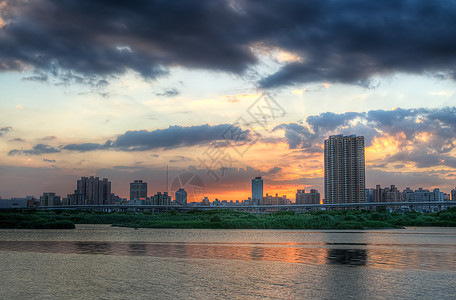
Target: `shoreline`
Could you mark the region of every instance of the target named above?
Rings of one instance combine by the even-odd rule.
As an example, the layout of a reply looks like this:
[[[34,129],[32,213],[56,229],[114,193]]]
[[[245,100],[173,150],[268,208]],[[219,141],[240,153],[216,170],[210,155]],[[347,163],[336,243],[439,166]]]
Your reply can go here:
[[[282,211],[266,214],[253,214],[248,212],[225,210],[178,212],[171,211],[158,214],[142,213],[138,214],[132,213],[77,211],[0,211],[0,228],[9,229],[75,229],[75,224],[106,224],[114,227],[141,228],[155,228],[210,229],[283,229],[348,230],[399,229],[406,227],[456,227],[456,209],[449,209],[435,213],[424,214],[416,212],[398,213],[392,213],[385,211],[352,210],[348,211],[319,211],[297,214],[291,211]]]

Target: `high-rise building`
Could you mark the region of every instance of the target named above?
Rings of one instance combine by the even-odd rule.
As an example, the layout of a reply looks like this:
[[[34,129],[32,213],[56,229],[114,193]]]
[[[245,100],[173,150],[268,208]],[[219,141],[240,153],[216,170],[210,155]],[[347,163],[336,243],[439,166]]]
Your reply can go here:
[[[130,200],[139,199],[143,199],[144,201],[147,197],[147,183],[142,181],[143,180],[134,180],[134,182],[130,183]]]
[[[325,204],[348,203],[361,203],[365,201],[365,167],[364,144],[364,137],[352,135],[348,136],[338,135],[328,137],[324,144],[324,158],[325,174],[324,178],[325,194]]]
[[[165,192],[162,194],[161,192],[157,192],[154,196],[152,196],[150,200],[152,205],[167,205],[167,206],[171,205],[171,196],[168,196],[168,194],[169,193]]]
[[[263,181],[261,177],[259,176],[252,179],[252,197],[253,203],[260,205],[263,198]]]
[[[373,189],[373,196],[372,201],[365,200],[368,202],[373,202],[377,203],[382,202],[400,202],[402,197],[402,195],[395,185],[391,185],[390,187],[381,188],[381,186],[377,184],[375,189]]]
[[[320,193],[315,189],[311,189],[309,193],[305,193],[305,189],[299,190],[301,189],[298,189],[296,195],[296,204],[320,204]]]
[[[175,192],[175,200],[177,205],[187,205],[187,193],[184,188],[179,188],[179,190]]]
[[[81,177],[81,179],[77,181],[77,188],[74,194],[71,198],[74,205],[105,205],[112,204],[111,186],[111,182],[107,178],[103,178],[103,180],[100,180],[99,177]]]
[[[58,196],[54,193],[45,193],[41,196],[40,197],[40,206],[53,206],[60,205],[61,203],[60,196]]]
[[[208,197],[206,196],[202,199],[201,204],[201,205],[206,206],[210,206],[210,201]]]

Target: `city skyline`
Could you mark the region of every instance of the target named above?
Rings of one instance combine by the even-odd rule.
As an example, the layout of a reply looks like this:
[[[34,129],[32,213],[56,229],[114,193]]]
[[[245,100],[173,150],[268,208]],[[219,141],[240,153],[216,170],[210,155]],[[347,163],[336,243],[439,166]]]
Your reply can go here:
[[[107,177],[112,183],[112,192],[124,198],[129,198],[129,183],[136,179],[147,181],[149,191],[163,191],[183,174],[195,174],[202,180],[198,187],[211,199],[224,195],[229,199],[241,199],[251,193],[251,179],[260,174],[264,180],[264,194],[295,195],[297,189],[324,191],[324,139],[335,134],[365,136],[366,187],[387,186],[438,188],[449,192],[456,184],[456,100],[454,35],[456,4],[424,1],[366,3],[358,1],[290,1],[286,3],[237,1],[190,1],[186,4],[161,2],[113,4],[95,1],[84,4],[72,1],[0,1],[0,197],[7,198],[51,192],[64,196],[74,190],[74,180],[83,176]]]
[[[111,192],[111,183],[108,178],[90,177],[82,177],[76,181],[76,190],[72,193],[66,194],[67,197],[62,197],[54,192],[41,192],[39,197],[35,195],[21,195],[10,199],[19,200],[44,199],[45,203],[55,198],[59,205],[111,205],[118,201],[129,202],[133,205],[144,205],[146,200],[154,202],[158,205],[162,205],[163,197],[169,197],[169,203],[184,205],[191,203],[207,202],[211,200],[203,192],[197,195],[191,189],[199,186],[200,178],[194,175],[197,179],[191,185],[183,183],[179,186],[174,185],[175,191],[171,188],[166,191],[160,190],[147,192],[147,182],[136,179],[130,182],[130,198],[123,198]],[[379,183],[374,188],[366,186],[361,193],[353,198],[348,199],[337,197],[330,199],[322,198],[318,190],[311,188],[307,191],[298,187],[295,191],[296,198],[288,198],[286,194],[280,195],[274,191],[262,195],[263,180],[259,175],[251,180],[251,194],[235,199],[227,199],[222,195],[215,196],[214,202],[229,201],[239,203],[245,202],[250,205],[271,205],[271,201],[282,199],[286,202],[296,200],[291,204],[337,204],[391,202],[420,202],[422,197],[432,199],[423,201],[433,201],[456,200],[456,186],[449,191],[441,191],[439,187],[430,188],[421,186],[415,187],[406,186],[401,193],[394,183],[383,188]],[[363,144],[363,137],[335,135],[328,138],[328,144],[331,138],[341,141],[345,138],[356,139],[355,145],[361,140],[361,148]],[[187,202],[187,194],[188,190],[192,195],[191,202]],[[343,195],[347,192],[341,189],[341,194]],[[352,189],[349,183],[347,191]],[[433,192],[441,196],[434,196]],[[9,200],[0,197],[0,200]],[[187,177],[188,173],[181,177]],[[171,198],[174,193],[175,199]],[[346,185],[343,179],[342,184]],[[272,197],[275,192],[275,198]],[[266,199],[267,203],[263,203]]]

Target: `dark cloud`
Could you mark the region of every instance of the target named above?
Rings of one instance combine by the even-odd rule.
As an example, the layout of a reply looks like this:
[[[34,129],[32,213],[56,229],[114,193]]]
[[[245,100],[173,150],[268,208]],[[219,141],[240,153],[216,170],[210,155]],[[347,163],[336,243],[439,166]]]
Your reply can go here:
[[[257,60],[248,46],[248,39],[242,37],[240,28],[229,34],[241,16],[230,8],[227,1],[180,1],[176,2],[160,1],[131,1],[127,3],[107,1],[80,1],[72,0],[64,1],[38,0],[32,3],[20,1],[10,4],[4,9],[3,17],[8,23],[0,36],[0,42],[3,46],[0,51],[0,68],[4,70],[18,70],[30,65],[49,73],[75,81],[85,81],[84,77],[105,76],[124,73],[129,70],[134,70],[146,78],[154,78],[167,73],[166,67],[172,65],[180,65],[193,68],[203,68],[239,72]]]
[[[175,88],[169,88],[171,89],[167,89],[159,93],[156,93],[157,97],[158,96],[173,97],[178,95],[181,93]]]
[[[61,150],[44,144],[36,144],[32,149],[28,150],[24,150],[14,149],[9,151],[7,155],[12,156],[21,154],[32,155],[38,155],[52,153],[56,153],[61,152]]]
[[[414,149],[401,151],[393,155],[387,157],[386,160],[388,162],[411,162],[415,164],[419,168],[427,168],[437,166],[446,166],[452,168],[456,168],[456,158],[450,155],[445,154],[437,153],[433,151],[429,148],[425,149],[415,148]]]
[[[44,73],[40,73],[30,76],[24,77],[23,80],[28,81],[44,82],[48,81],[48,75],[47,75]]]
[[[0,30],[0,70],[23,70],[32,65],[38,73],[27,80],[47,80],[49,74],[64,81],[95,84],[104,78],[134,70],[146,78],[154,78],[167,74],[170,66],[180,66],[240,73],[257,64],[258,60],[252,49],[258,44],[295,53],[301,57],[301,61],[287,64],[275,73],[262,79],[259,83],[265,88],[304,82],[332,82],[353,83],[371,87],[372,76],[399,73],[430,74],[456,79],[456,41],[454,37],[456,26],[456,3],[452,1],[367,1],[358,0],[336,1],[327,0],[249,1],[209,0],[187,1],[141,1],[71,0],[61,1],[49,0],[21,1],[9,1],[0,14],[7,25]]]
[[[25,140],[21,138],[14,138],[9,140],[11,142],[25,142]]]
[[[268,171],[266,174],[269,175],[273,175],[278,173],[283,169],[280,167],[274,167],[269,170]]]
[[[62,149],[70,151],[75,151],[82,152],[98,150],[107,148],[109,144],[109,141],[108,144],[102,145],[103,144],[91,143],[75,144],[71,144],[65,145]]]
[[[175,156],[175,157],[169,160],[169,162],[183,162],[192,161],[193,159],[183,156]]]
[[[280,129],[284,130],[285,138],[288,144],[290,149],[302,149],[309,150],[313,148],[318,144],[321,144],[321,140],[324,135],[320,135],[312,132],[311,131],[308,126],[298,124],[294,123],[289,123],[287,124],[281,124],[277,126],[273,129],[275,131]]]
[[[375,138],[389,136],[398,142],[399,152],[386,158],[387,162],[413,163],[420,168],[442,165],[456,168],[456,159],[450,154],[456,148],[456,106],[437,109],[427,109],[423,108],[417,109],[375,110],[361,113],[348,112],[339,114],[331,113],[323,113],[319,115],[309,116],[303,124],[290,123],[278,125],[274,130],[284,130],[285,137],[290,149],[301,149],[306,152],[321,152],[322,143],[328,136],[341,133],[345,135],[355,134],[365,136],[366,146],[370,146]]]
[[[6,134],[12,130],[12,127],[4,127],[0,128],[0,137]]]
[[[378,75],[386,75],[398,72],[419,74],[443,72],[449,77],[456,67],[455,53],[456,43],[450,36],[456,27],[456,21],[452,16],[456,10],[456,2],[441,3],[425,1],[387,1],[367,2],[359,0],[348,1],[306,1],[305,4],[292,6],[296,13],[308,6],[314,6],[309,10],[312,14],[311,18],[304,16],[300,22],[297,16],[290,20],[287,34],[278,36],[274,41],[283,48],[302,54],[303,61],[289,64],[271,76],[264,78],[261,82],[264,87],[270,87],[299,82],[330,82],[353,83],[372,88],[372,77]]]
[[[41,140],[46,141],[56,140],[58,138],[55,136],[47,136],[42,138],[41,139]]]
[[[43,159],[44,163],[45,162],[55,163],[57,161],[53,159]]]
[[[226,138],[222,135],[229,130],[236,130],[241,134],[237,137],[229,137],[232,138],[240,138],[236,141],[249,141],[251,133],[249,130],[243,130],[235,125],[225,124],[212,126],[207,124],[205,125],[184,127],[180,126],[171,126],[166,129],[160,129],[152,131],[143,130],[135,131],[128,131],[121,135],[112,143],[112,147],[126,151],[138,151],[162,148],[168,149],[182,147],[187,147],[210,143],[211,142],[222,141]]]
[[[132,131],[128,131],[123,134],[118,136],[114,141],[109,140],[102,144],[94,143],[69,144],[54,148],[50,146],[42,144],[38,144],[30,150],[24,150],[14,149],[9,151],[8,155],[12,156],[21,154],[36,155],[60,152],[63,150],[81,152],[100,150],[137,151],[142,151],[156,149],[172,149],[182,147],[188,147],[207,144],[214,143],[219,147],[223,146],[225,147],[230,145],[230,141],[235,141],[237,144],[251,142],[253,133],[248,130],[244,130],[237,126],[228,124],[221,124],[212,126],[207,124],[205,125],[184,127],[182,126],[171,126],[166,129],[159,129],[151,131],[146,130]],[[225,134],[225,133],[235,131],[238,135]]]
[[[316,116],[309,116],[306,121],[312,128],[312,130],[316,133],[322,132],[326,132],[342,126],[346,126],[348,122],[362,116],[362,114],[355,112],[347,112],[342,114],[338,114],[330,112],[326,112]]]
[[[51,153],[56,153],[60,152],[60,149],[55,148],[51,146],[43,144],[37,144],[30,150],[24,150],[22,151],[24,154],[35,155]]]

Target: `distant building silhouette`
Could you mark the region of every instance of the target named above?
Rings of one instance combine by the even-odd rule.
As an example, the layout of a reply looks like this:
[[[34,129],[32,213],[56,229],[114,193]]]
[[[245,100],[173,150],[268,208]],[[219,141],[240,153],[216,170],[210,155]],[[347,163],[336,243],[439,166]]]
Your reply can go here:
[[[266,195],[262,200],[262,205],[290,205],[290,201],[291,200],[287,199],[286,195],[284,195],[281,197],[280,198],[276,192],[275,197],[271,195],[266,194]]]
[[[309,193],[307,193],[306,194],[305,189],[299,190],[301,189],[298,189],[296,195],[296,204],[320,204],[320,193],[317,191],[319,190],[311,189]]]
[[[252,199],[254,203],[259,205],[263,204],[261,202],[263,198],[263,181],[261,177],[259,176],[252,179]]]
[[[402,195],[395,185],[391,185],[390,187],[381,188],[381,186],[377,185],[375,189],[373,189],[372,195],[372,199],[366,199],[366,202],[372,202],[376,203],[387,202],[400,202],[402,198]]]
[[[103,180],[100,180],[99,177],[92,177],[81,177],[81,179],[77,181],[77,188],[74,194],[69,196],[73,205],[105,205],[112,204],[111,183],[107,178],[103,178]]]
[[[163,195],[160,191],[150,198],[151,205],[171,205],[171,196],[169,196],[167,192],[164,192]]]
[[[201,204],[201,205],[206,206],[210,206],[210,201],[208,197],[206,196],[202,199]]]
[[[147,197],[147,183],[142,181],[143,180],[134,180],[134,182],[130,183],[130,200],[141,199],[145,200]]]
[[[40,198],[40,206],[57,206],[61,204],[61,200],[59,195],[58,197],[55,193],[43,193],[42,197],[41,195]]]
[[[187,205],[187,193],[184,188],[179,188],[179,190],[175,192],[175,201],[177,205]]]
[[[360,203],[365,201],[365,167],[364,144],[364,137],[352,135],[348,136],[338,135],[328,137],[324,144],[324,166],[325,172],[324,176],[325,196],[325,204],[344,203]]]
[[[436,188],[431,192],[431,191],[424,189],[420,187],[419,189],[414,191],[407,187],[402,193],[402,201],[405,202],[442,202],[444,201],[444,197],[443,192],[440,192],[440,189]]]

